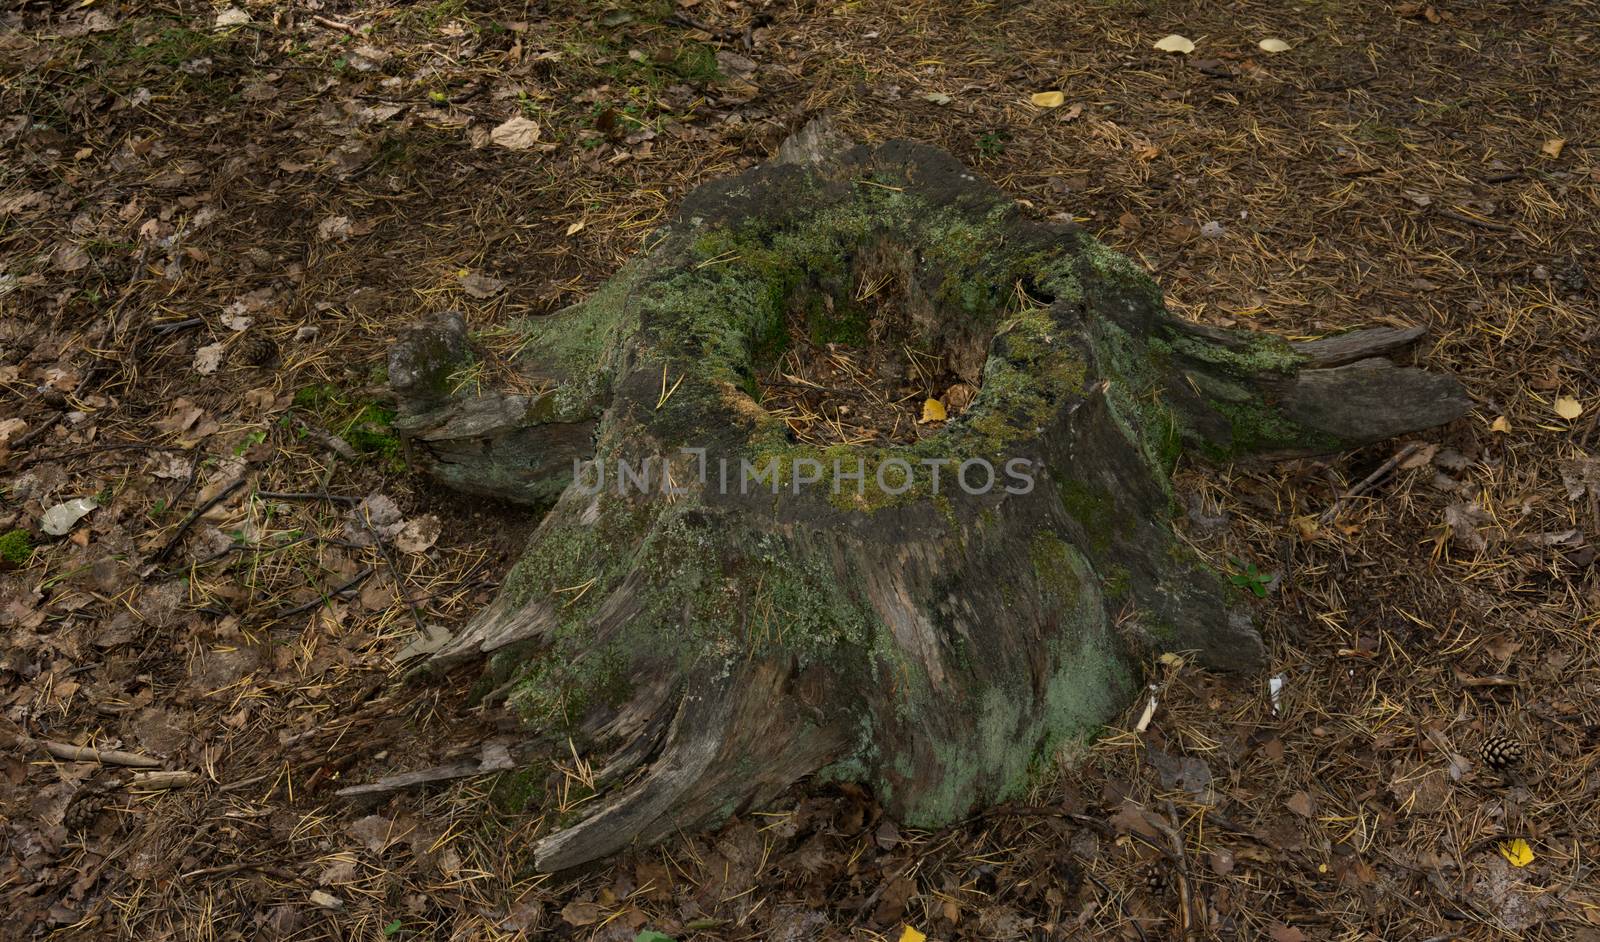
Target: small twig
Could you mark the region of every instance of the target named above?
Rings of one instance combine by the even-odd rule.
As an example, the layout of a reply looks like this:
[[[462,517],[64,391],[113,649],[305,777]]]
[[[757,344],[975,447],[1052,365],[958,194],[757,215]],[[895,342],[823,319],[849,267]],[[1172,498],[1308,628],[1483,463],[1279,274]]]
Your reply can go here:
[[[204,320],[200,318],[188,318],[182,320],[170,321],[154,324],[151,328],[152,332],[164,334],[174,332],[203,324]]]
[[[386,542],[370,524],[369,510],[365,507],[358,507],[360,514],[360,524],[377,546],[388,568],[396,590],[406,602],[419,637],[427,636],[424,623],[416,604],[411,598],[402,581],[399,568],[396,564]]]
[[[175,446],[161,446],[142,443],[116,443],[62,453],[36,456],[19,463],[19,469],[25,469],[41,462],[62,460],[120,450],[171,451],[186,451],[187,449]],[[20,446],[20,442],[11,446],[14,451]]]
[[[1364,493],[1389,474],[1401,463],[1423,447],[1422,442],[1413,442],[1406,445],[1381,466],[1335,501],[1319,518],[1323,524],[1332,520],[1348,502]]]
[[[325,500],[355,505],[361,503],[359,498],[322,492],[291,492],[257,491],[256,496],[263,498],[279,500],[301,500],[306,501]]]
[[[153,771],[134,773],[128,785],[129,788],[148,790],[165,790],[186,787],[196,783],[201,779],[197,773],[183,770],[157,770]]]
[[[1516,228],[1507,224],[1479,218],[1441,207],[1434,207],[1434,212],[1442,217],[1492,231],[1503,232],[1514,232]]]
[[[245,477],[241,475],[196,509],[180,524],[177,530],[151,559],[151,563],[159,563],[167,556],[199,518],[239,488],[245,483]]]
[[[37,739],[21,734],[11,734],[16,745],[40,748],[57,758],[69,761],[85,761],[147,769],[159,769],[164,764],[161,760],[138,754],[115,750],[107,750]]]
[[[274,619],[280,619],[290,617],[318,607],[326,603],[334,597],[350,590],[375,572],[375,567],[368,566],[344,583],[310,601],[295,607],[275,612],[270,615]]]
[[[358,27],[338,21],[319,15],[314,15],[312,18],[313,22],[330,29],[344,32],[352,36],[359,37],[363,34]]]
[[[1085,864],[1081,869],[1083,874],[1092,882],[1108,897],[1116,902],[1121,913],[1134,928],[1141,942],[1149,942],[1141,924],[1132,914],[1124,900],[1120,898],[1101,880],[1090,871]],[[1079,863],[1083,864],[1080,858]],[[1076,858],[1076,854],[1072,855]]]
[[[243,871],[259,869],[264,870],[272,868],[283,862],[281,858],[269,860],[238,862],[198,869],[181,874],[178,878],[184,880],[208,876],[226,875]]]
[[[1172,821],[1172,826],[1168,827],[1158,821],[1153,821],[1153,825],[1164,832],[1171,846],[1175,860],[1179,886],[1182,937],[1187,940],[1193,937],[1195,928],[1193,917],[1192,889],[1190,885],[1187,861],[1183,839],[1177,830],[1180,819],[1174,803],[1169,799],[1165,802],[1168,814]]]
[[[57,411],[37,427],[24,434],[9,445],[11,451],[19,453],[35,440],[41,437],[54,427],[60,420],[64,413]],[[35,462],[32,461],[22,462],[22,467],[26,467]]]

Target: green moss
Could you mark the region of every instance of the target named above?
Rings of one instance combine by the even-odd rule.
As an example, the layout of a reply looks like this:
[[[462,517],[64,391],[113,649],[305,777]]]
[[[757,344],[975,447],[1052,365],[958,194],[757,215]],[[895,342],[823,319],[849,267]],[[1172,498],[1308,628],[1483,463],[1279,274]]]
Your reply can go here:
[[[1104,595],[1113,602],[1119,602],[1125,600],[1131,590],[1131,573],[1125,566],[1114,564],[1108,568],[1104,583]]]
[[[33,553],[33,542],[31,534],[25,529],[13,529],[0,536],[0,559],[14,566],[24,566],[30,561]]]
[[[336,432],[360,453],[393,458],[399,454],[401,447],[400,439],[391,431],[396,414],[393,410],[375,403],[370,402],[360,405],[353,411]]]
[[[1057,604],[1073,605],[1080,597],[1083,588],[1075,561],[1076,551],[1054,534],[1043,530],[1030,543],[1030,556],[1040,589]]]
[[[1169,348],[1174,352],[1192,359],[1212,364],[1241,379],[1249,380],[1269,373],[1290,374],[1307,361],[1304,356],[1294,353],[1288,342],[1277,336],[1265,333],[1238,333],[1240,347],[1234,348],[1185,336],[1178,336],[1165,343],[1157,341],[1152,345],[1157,350]]]
[[[1133,679],[1107,630],[1101,597],[1092,589],[1093,575],[1084,557],[1066,543],[1039,541],[1033,547],[1038,575],[1047,592],[1070,593],[1057,608],[1065,624],[1046,643],[1051,669],[1043,689],[1042,704],[1026,678],[996,684],[976,693],[977,726],[971,736],[935,742],[932,750],[939,765],[938,778],[906,812],[907,823],[934,828],[960,818],[980,799],[996,803],[1025,794],[1038,758],[1053,756],[1063,744],[1083,739],[1119,710],[1133,687]]]
[[[500,812],[506,814],[518,814],[541,805],[546,795],[545,782],[551,770],[548,764],[539,763],[504,773],[497,777],[490,791],[490,802]]]
[[[1225,449],[1217,448],[1207,449],[1210,455],[1224,459],[1240,455],[1261,454],[1293,450],[1336,450],[1340,445],[1334,436],[1313,433],[1289,420],[1277,409],[1257,397],[1240,402],[1210,400],[1211,407],[1228,421],[1231,434],[1231,446]]]
[[[1064,477],[1057,480],[1057,490],[1064,508],[1083,530],[1092,549],[1099,553],[1109,549],[1118,526],[1118,514],[1109,493],[1102,489],[1095,488],[1085,479],[1074,477]]]
[[[375,401],[351,397],[331,384],[322,383],[309,385],[298,390],[294,397],[294,407],[311,414],[332,433],[345,441],[356,451],[365,455],[394,459],[401,453],[401,441],[392,429],[397,414],[392,409]]]

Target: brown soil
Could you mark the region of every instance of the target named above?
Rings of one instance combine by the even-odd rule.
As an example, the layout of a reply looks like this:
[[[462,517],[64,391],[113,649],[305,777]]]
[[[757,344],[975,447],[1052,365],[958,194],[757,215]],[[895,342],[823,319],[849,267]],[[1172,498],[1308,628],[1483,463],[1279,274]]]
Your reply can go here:
[[[913,347],[911,321],[887,279],[860,278],[852,302],[867,310],[865,336],[860,343],[814,342],[803,309],[790,312],[788,348],[759,379],[762,406],[785,419],[795,440],[818,445],[885,445],[909,443],[936,432],[965,409],[980,387],[959,377],[946,354]]]
[[[7,938],[900,939],[907,924],[937,939],[1595,939],[1600,927],[1591,849],[1600,844],[1600,8],[1594,2],[239,2],[251,23],[218,27],[223,4],[115,0],[0,9],[0,533],[24,529],[37,545],[0,564],[0,904]],[[1018,802],[934,833],[885,821],[871,795],[821,786],[727,825],[559,878],[525,867],[532,837],[581,809],[596,771],[557,747],[536,774],[474,776],[362,802],[335,797],[347,783],[494,754],[517,724],[465,701],[475,672],[430,687],[397,683],[416,623],[457,625],[491,598],[527,521],[431,491],[407,474],[384,431],[383,349],[405,323],[447,307],[462,309],[485,345],[511,348],[501,327],[584,297],[642,245],[687,190],[765,158],[812,114],[830,111],[844,131],[869,141],[905,136],[945,147],[1045,217],[1075,220],[1152,271],[1175,311],[1297,338],[1365,325],[1422,324],[1429,367],[1455,371],[1482,405],[1472,418],[1416,438],[1420,449],[1350,500],[1340,499],[1406,443],[1281,465],[1183,466],[1176,481],[1191,542],[1235,579],[1267,636],[1272,667],[1261,677],[1210,676],[1176,657],[1150,664],[1159,704],[1142,728],[1143,702],[1092,743],[1043,763]],[[861,354],[842,370],[824,345],[784,368],[808,382],[854,389],[859,377],[883,403],[901,403],[899,353]],[[143,769],[63,757],[32,741],[133,752],[189,777],[165,783],[135,778]],[[43,514],[63,501],[94,496],[99,506],[60,538],[41,532]],[[1479,745],[1491,735],[1517,739],[1528,757],[1517,770],[1486,768]],[[363,536],[353,499],[399,515],[384,551]],[[908,427],[919,385],[905,404],[857,424],[877,437]],[[518,151],[494,142],[494,128],[522,116],[539,126],[537,139]],[[1176,31],[1195,41],[1187,57],[1151,48]],[[1063,92],[1059,107],[1034,107],[1034,92]],[[1268,56],[1257,43],[1275,36],[1293,47]]]

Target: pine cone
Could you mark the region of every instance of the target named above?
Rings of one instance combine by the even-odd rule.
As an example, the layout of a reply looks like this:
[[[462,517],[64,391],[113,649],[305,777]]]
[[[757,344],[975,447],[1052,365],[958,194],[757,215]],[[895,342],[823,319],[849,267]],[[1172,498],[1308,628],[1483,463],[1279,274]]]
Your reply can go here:
[[[1504,736],[1495,735],[1487,738],[1482,747],[1482,757],[1488,767],[1498,772],[1502,772],[1519,764],[1523,757],[1523,748],[1517,741]]]
[[[1153,895],[1164,895],[1171,886],[1166,868],[1161,863],[1151,863],[1141,869],[1140,876],[1147,890]]]
[[[244,364],[257,367],[266,365],[274,361],[278,355],[277,345],[268,337],[262,334],[252,333],[242,338],[238,350],[239,358]]]

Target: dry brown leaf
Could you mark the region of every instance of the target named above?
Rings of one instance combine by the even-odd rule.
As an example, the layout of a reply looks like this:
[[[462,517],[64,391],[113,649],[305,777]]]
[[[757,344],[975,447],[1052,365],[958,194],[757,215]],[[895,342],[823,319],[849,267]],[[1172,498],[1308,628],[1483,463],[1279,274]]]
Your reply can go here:
[[[562,910],[561,914],[564,921],[575,927],[582,927],[592,925],[600,919],[600,911],[596,904],[589,902],[574,901],[566,905]]]
[[[1569,421],[1576,419],[1583,414],[1583,407],[1576,399],[1569,397],[1558,397],[1554,404],[1554,410],[1558,416]]]
[[[1564,138],[1553,138],[1545,141],[1541,147],[1541,153],[1549,157],[1554,158],[1560,157],[1566,142]]]
[[[524,150],[532,147],[539,140],[540,128],[537,122],[522,116],[516,116],[495,127],[491,132],[490,139],[494,144],[512,150]]]

